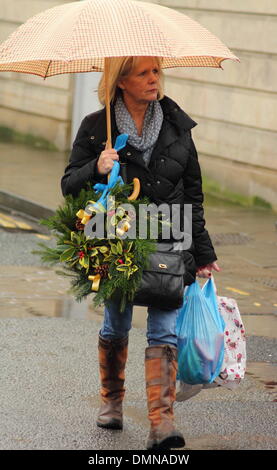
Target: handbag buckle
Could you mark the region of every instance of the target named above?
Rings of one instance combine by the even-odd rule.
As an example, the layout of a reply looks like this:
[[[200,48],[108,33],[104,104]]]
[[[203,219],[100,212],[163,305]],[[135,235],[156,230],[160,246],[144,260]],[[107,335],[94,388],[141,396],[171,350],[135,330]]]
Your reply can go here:
[[[167,269],[167,265],[165,264],[159,264],[159,267],[163,269]]]

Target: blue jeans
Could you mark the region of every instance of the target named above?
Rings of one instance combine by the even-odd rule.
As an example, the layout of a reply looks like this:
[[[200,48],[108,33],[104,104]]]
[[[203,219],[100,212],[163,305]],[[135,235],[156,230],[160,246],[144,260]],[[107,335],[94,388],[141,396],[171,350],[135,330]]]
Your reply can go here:
[[[168,311],[150,307],[148,307],[147,328],[147,340],[149,346],[163,344],[169,344],[177,347],[176,320],[179,309],[172,310]],[[132,325],[133,304],[128,302],[125,309],[121,314],[118,310],[118,305],[112,301],[105,303],[104,321],[100,333],[101,336],[106,339],[119,339],[119,338],[127,337]]]

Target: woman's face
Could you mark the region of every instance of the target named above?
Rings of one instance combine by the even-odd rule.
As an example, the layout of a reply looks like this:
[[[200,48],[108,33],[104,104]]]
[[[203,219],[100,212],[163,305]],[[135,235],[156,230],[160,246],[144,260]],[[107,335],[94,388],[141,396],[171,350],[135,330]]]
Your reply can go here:
[[[158,95],[159,77],[159,68],[157,62],[155,58],[149,57],[141,57],[134,68],[129,74],[129,75],[120,81],[118,85],[123,91],[123,95],[129,102],[132,101],[135,103],[148,103],[151,101],[156,100]]]

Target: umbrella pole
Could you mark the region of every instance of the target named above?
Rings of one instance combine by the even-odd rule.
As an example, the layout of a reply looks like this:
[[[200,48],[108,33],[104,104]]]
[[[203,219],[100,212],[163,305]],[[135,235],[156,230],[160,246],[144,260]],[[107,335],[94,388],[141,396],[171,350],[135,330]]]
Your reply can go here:
[[[112,147],[111,132],[111,123],[110,102],[109,83],[110,77],[109,79],[110,67],[110,59],[105,57],[104,62],[104,67],[105,87],[105,95],[106,113],[107,133],[107,138],[106,149],[111,149]]]
[[[107,136],[106,149],[112,149],[111,128],[111,124],[110,101],[109,84],[110,76],[109,78],[110,66],[110,59],[108,58],[104,58],[104,69],[105,91],[105,96],[106,114]],[[133,200],[137,199],[138,196],[140,191],[140,182],[138,178],[134,178],[133,181],[134,185],[134,189],[132,194],[128,197],[128,200]],[[108,182],[110,178],[110,172],[108,175]]]

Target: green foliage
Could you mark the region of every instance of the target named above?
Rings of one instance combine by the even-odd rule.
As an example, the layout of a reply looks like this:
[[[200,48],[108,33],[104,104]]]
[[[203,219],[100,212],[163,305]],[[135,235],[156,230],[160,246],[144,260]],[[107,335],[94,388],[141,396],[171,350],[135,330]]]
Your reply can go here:
[[[34,250],[33,253],[40,255],[43,262],[53,265],[59,265],[63,268],[57,272],[71,278],[71,291],[78,302],[89,294],[94,293],[94,304],[99,305],[112,298],[117,299],[120,303],[120,308],[122,312],[127,302],[132,300],[141,281],[142,273],[148,262],[149,254],[156,250],[156,240],[135,238],[124,237],[108,238],[87,238],[80,224],[81,220],[80,209],[84,210],[91,201],[97,202],[99,196],[88,185],[88,189],[82,189],[77,197],[66,196],[64,204],[58,207],[54,215],[47,219],[43,219],[39,222],[48,227],[56,239],[56,247],[50,248],[44,243],[37,243],[41,250]],[[140,204],[149,204],[149,200],[145,198],[134,201],[128,201],[128,195],[132,190],[132,185],[117,185],[111,191],[111,195],[115,197],[115,205],[116,215],[114,219],[115,226],[126,219],[128,215],[121,205],[126,204],[132,205],[132,217],[128,218],[130,224],[135,223]],[[97,275],[102,277],[97,291],[92,291],[92,285]]]
[[[9,142],[21,144],[37,148],[53,151],[57,151],[58,149],[53,143],[42,137],[38,136],[28,133],[23,133],[11,128],[4,126],[0,126],[0,141],[5,142]]]
[[[267,209],[271,210],[272,206],[269,202],[262,198],[258,196],[249,196],[239,193],[235,192],[223,187],[220,183],[211,179],[204,175],[202,176],[203,184],[203,192],[204,190],[206,201],[210,196],[211,201],[216,200],[220,200],[224,201],[224,204],[237,205],[244,207],[249,207]]]
[[[253,199],[253,203],[255,206],[267,209],[272,209],[272,205],[269,202],[262,198],[258,196],[254,196]]]

